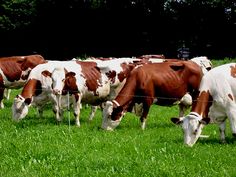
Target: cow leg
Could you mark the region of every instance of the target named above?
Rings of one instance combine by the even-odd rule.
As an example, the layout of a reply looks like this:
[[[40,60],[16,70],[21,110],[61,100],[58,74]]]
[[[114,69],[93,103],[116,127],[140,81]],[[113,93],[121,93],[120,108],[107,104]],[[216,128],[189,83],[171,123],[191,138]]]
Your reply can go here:
[[[220,138],[220,139],[223,144],[226,143],[225,137],[225,133],[226,125],[225,121],[219,124]]]
[[[78,127],[80,127],[80,117],[81,103],[81,98],[83,97],[78,94],[74,94],[73,97],[73,103],[74,111],[75,121],[77,122],[75,122]]]
[[[227,113],[228,118],[229,118],[231,130],[234,137],[236,138],[236,105],[234,105],[234,107],[233,105],[231,109],[229,109],[229,111]]]
[[[61,109],[60,105],[61,104],[57,102],[59,101],[53,100],[53,111],[55,115],[57,121],[60,122],[62,121],[63,110]]]
[[[43,106],[38,106],[37,109],[38,116],[39,118],[43,117]]]
[[[91,111],[89,117],[89,119],[87,120],[92,121],[95,115],[96,111],[98,107],[99,106],[91,106]]]
[[[4,107],[3,99],[4,93],[4,87],[0,87],[0,109],[3,109]]]
[[[147,117],[151,104],[150,103],[152,103],[151,101],[149,104],[143,104],[143,112],[141,118],[140,116],[141,125],[141,129],[144,130],[146,126],[146,121]]]
[[[179,117],[183,117],[186,110],[186,107],[184,105],[180,104],[179,105]]]

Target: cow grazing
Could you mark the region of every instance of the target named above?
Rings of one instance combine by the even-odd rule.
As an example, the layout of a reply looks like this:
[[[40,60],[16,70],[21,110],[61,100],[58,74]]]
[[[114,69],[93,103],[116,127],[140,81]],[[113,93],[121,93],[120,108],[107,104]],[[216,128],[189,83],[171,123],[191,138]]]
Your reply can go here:
[[[226,121],[227,117],[229,118],[230,126],[234,137],[236,137],[236,101],[235,97],[236,93],[236,63],[230,63],[232,64],[227,64],[216,67],[207,73],[202,79],[199,90],[199,93],[195,104],[193,104],[191,111],[187,116],[179,118],[172,118],[172,122],[176,124],[181,124],[184,131],[184,143],[190,146],[193,146],[201,135],[202,130],[204,126],[210,122],[219,124],[220,138],[223,143],[225,142],[225,135]]]
[[[76,61],[48,61],[48,63],[42,64],[37,66],[32,70],[30,74],[27,82],[23,88],[21,94],[17,95],[14,100],[12,107],[12,114],[14,120],[18,121],[24,118],[28,114],[28,110],[31,105],[36,106],[41,116],[42,116],[44,106],[48,103],[52,103],[54,112],[58,121],[61,121],[63,112],[60,108],[68,107],[68,99],[65,95],[58,100],[53,92],[52,88],[53,82],[49,75],[54,71],[63,66],[68,72],[72,70],[78,70],[81,68],[77,67]],[[79,97],[73,96],[70,97],[70,103],[74,103],[74,115],[77,116],[77,111],[79,111],[78,105],[76,105],[76,100]],[[63,71],[58,71],[61,72]]]
[[[108,130],[113,130],[117,126],[118,126],[124,114],[132,108],[135,103],[142,103],[143,108],[140,119],[142,124],[142,129],[146,128],[145,127],[145,123],[149,109],[154,102],[159,105],[171,105],[175,102],[182,99],[182,104],[192,104],[192,97],[188,95],[190,94],[194,97],[198,88],[203,74],[199,66],[195,63],[191,61],[180,61],[176,62],[166,62],[160,63],[146,64],[137,68],[132,71],[130,75],[127,79],[126,83],[115,99],[111,101],[107,101],[104,108],[103,113],[103,119],[102,128]]]
[[[64,93],[70,92],[72,90],[76,90],[79,94],[82,103],[86,103],[94,106],[99,105],[105,101],[113,99],[118,93],[123,86],[125,82],[126,77],[128,76],[130,72],[137,64],[132,64],[135,59],[129,58],[121,58],[117,59],[103,61],[99,60],[89,61],[77,61],[77,64],[81,66],[81,71],[77,70],[76,71],[67,73],[65,78],[65,72],[60,73],[60,77],[55,77],[56,75],[52,73],[51,75],[54,82],[53,87],[54,92],[58,96]]]
[[[30,72],[36,65],[41,64],[46,62],[44,59],[41,55],[29,55],[27,56],[20,56],[4,57],[0,58],[0,99],[1,105],[0,103],[0,108],[4,108],[3,102],[2,102],[4,94],[4,90],[5,88],[12,89],[16,89],[22,87],[25,83],[28,77]]]

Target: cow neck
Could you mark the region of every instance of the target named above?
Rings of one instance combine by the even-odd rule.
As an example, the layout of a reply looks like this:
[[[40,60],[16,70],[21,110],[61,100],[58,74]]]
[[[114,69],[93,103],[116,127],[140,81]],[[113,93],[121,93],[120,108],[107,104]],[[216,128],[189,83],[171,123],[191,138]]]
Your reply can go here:
[[[209,109],[212,104],[212,100],[213,100],[211,95],[210,95],[209,91],[204,91],[200,92],[200,93],[197,99],[197,101],[196,99],[193,103],[191,112],[195,112],[199,114],[201,117],[205,118],[209,117],[208,116]]]
[[[39,82],[35,79],[30,79],[26,84],[23,89],[21,93],[21,96],[24,98],[32,98],[32,95],[33,97],[36,93],[37,89],[37,82]]]
[[[129,105],[132,101],[134,97],[136,91],[137,83],[136,76],[135,74],[132,76],[128,77],[126,82],[125,84],[115,99],[115,101],[119,103],[121,107],[122,106],[125,109],[129,108],[128,107],[128,103]]]

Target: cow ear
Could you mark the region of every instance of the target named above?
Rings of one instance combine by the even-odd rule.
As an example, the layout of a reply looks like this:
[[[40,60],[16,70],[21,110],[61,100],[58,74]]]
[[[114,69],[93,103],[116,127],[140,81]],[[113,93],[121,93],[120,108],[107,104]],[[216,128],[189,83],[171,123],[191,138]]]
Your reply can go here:
[[[210,123],[210,118],[202,118],[204,119],[200,120],[200,123],[206,125]]]
[[[76,75],[75,72],[67,72],[66,75],[66,77],[72,76],[73,77]]]
[[[183,123],[183,122],[184,121],[179,118],[171,118],[171,120],[174,124],[179,125]]]
[[[24,102],[26,103],[24,104],[30,105],[31,101],[31,98],[26,98]]]
[[[43,70],[41,74],[46,77],[49,76],[50,78],[52,74],[50,74],[52,73],[47,70],[44,70],[44,72]]]

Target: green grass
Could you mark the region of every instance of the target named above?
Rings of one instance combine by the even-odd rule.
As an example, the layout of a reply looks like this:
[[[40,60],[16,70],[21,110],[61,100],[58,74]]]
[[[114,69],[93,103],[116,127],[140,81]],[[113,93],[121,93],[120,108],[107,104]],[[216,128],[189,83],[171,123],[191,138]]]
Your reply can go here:
[[[188,147],[183,144],[183,134],[181,128],[171,123],[170,118],[179,114],[176,106],[172,107],[168,107],[152,106],[148,117],[146,130],[142,131],[140,127],[140,123],[138,118],[129,112],[122,121],[119,127],[112,132],[107,132],[100,129],[101,123],[101,111],[98,111],[94,120],[90,124],[87,119],[90,109],[84,107],[81,113],[81,127],[77,128],[74,124],[75,123],[72,112],[65,112],[65,118],[61,124],[57,124],[50,106],[45,107],[44,116],[40,118],[36,116],[36,110],[32,107],[27,117],[18,123],[12,121],[11,114],[11,108],[12,100],[20,90],[12,91],[10,102],[5,100],[6,109],[0,110],[0,176],[22,176],[26,177],[51,176],[136,176],[162,176],[172,177],[180,176],[209,177],[236,176],[236,147],[227,121],[227,144],[219,144],[219,137],[218,126],[213,124],[205,127],[203,131],[204,134],[210,135],[209,139],[200,139],[192,148]]]

